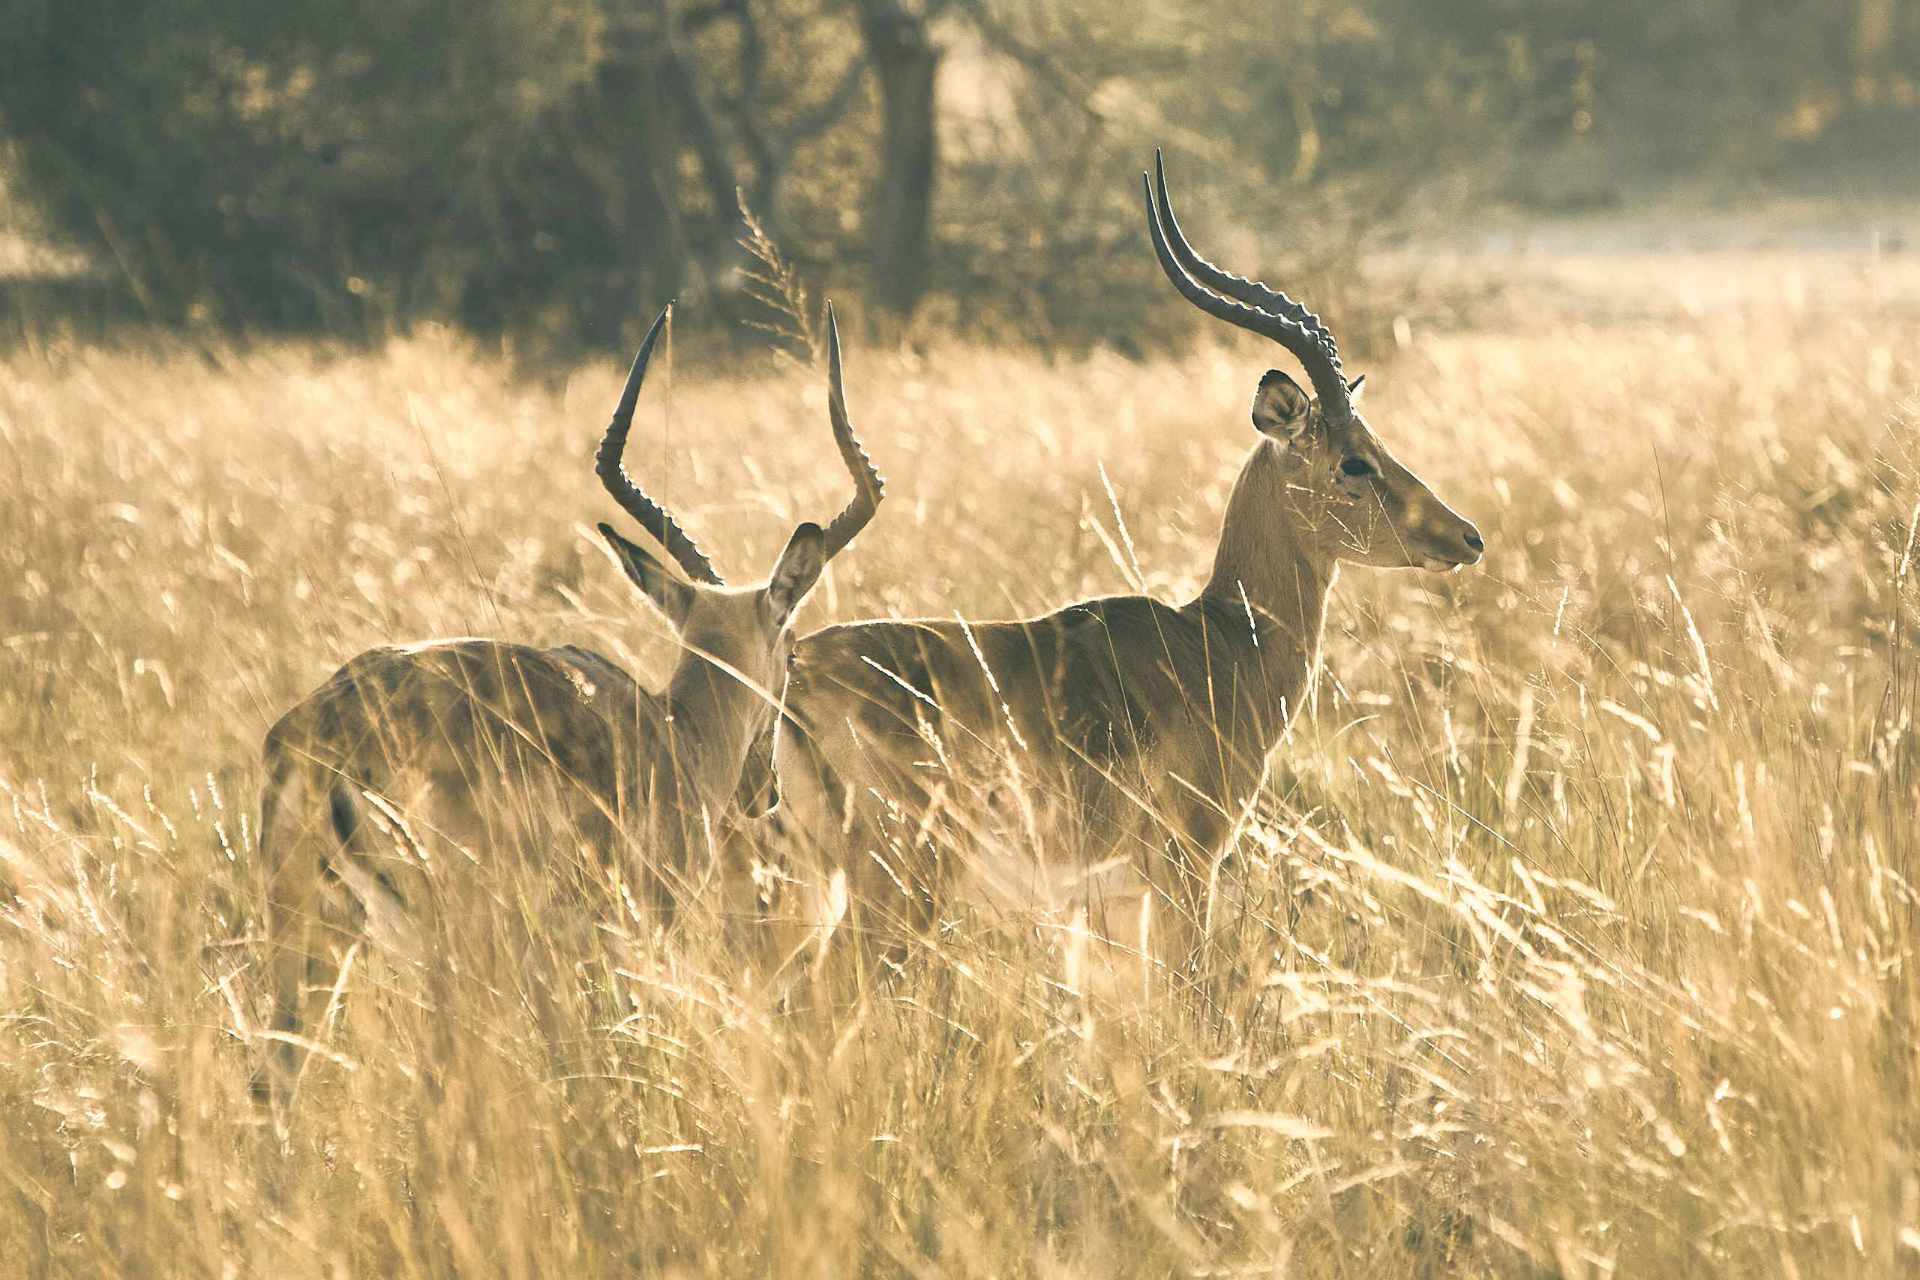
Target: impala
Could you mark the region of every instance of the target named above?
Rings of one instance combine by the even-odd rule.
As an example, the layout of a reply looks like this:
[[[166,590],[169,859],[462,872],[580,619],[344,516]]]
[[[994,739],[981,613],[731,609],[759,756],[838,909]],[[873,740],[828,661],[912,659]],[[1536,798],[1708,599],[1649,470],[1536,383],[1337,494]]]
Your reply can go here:
[[[265,739],[260,849],[269,868],[268,925],[277,1052],[285,1069],[300,1038],[322,899],[348,907],[373,937],[405,948],[411,940],[401,879],[418,888],[445,868],[420,866],[424,835],[459,850],[494,846],[514,825],[550,834],[540,856],[557,877],[569,863],[645,887],[640,896],[669,911],[690,861],[737,787],[752,742],[765,737],[774,716],[791,646],[791,619],[824,567],[873,518],[884,485],[855,436],[846,409],[837,329],[828,310],[829,418],[837,448],[855,483],[856,497],[826,526],[799,524],[763,585],[730,589],[676,519],[632,482],[622,462],[637,398],[670,307],[653,324],[636,357],[597,455],[597,473],[611,496],[664,550],[679,573],[603,522],[597,526],[625,573],[675,629],[682,652],[664,691],[651,693],[598,653],[570,646],[543,650],[496,639],[451,639],[363,652],[282,717]]]
[[[1482,537],[1391,454],[1355,407],[1361,380],[1346,381],[1334,337],[1316,315],[1284,294],[1217,268],[1196,253],[1179,230],[1159,157],[1145,191],[1148,228],[1158,261],[1175,288],[1200,311],[1276,341],[1304,366],[1313,395],[1277,368],[1260,377],[1250,411],[1258,437],[1231,491],[1210,575],[1197,597],[1177,607],[1138,594],[1086,600],[1041,617],[1013,621],[895,620],[833,625],[796,644],[774,754],[789,829],[798,829],[824,875],[845,874],[855,902],[880,917],[924,926],[954,876],[939,831],[970,836],[965,873],[996,896],[1109,892],[1115,871],[1189,922],[1202,920],[1210,877],[1261,787],[1272,754],[1314,677],[1329,592],[1342,563],[1450,571],[1480,560]]]

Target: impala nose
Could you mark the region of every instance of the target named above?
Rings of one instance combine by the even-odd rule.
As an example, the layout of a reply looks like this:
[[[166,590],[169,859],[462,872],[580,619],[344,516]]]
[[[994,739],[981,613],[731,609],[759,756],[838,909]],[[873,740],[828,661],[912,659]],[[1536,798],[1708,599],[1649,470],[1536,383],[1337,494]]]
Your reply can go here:
[[[1450,572],[1478,563],[1483,557],[1485,542],[1476,526],[1441,504],[1436,503],[1425,512],[1425,519],[1410,522],[1414,535],[1413,544],[1420,554],[1414,563],[1431,571]]]
[[[1440,572],[1451,572],[1476,564],[1482,559],[1485,546],[1484,541],[1475,526],[1461,519],[1455,528],[1437,539],[1433,550],[1422,563],[1428,569]]]

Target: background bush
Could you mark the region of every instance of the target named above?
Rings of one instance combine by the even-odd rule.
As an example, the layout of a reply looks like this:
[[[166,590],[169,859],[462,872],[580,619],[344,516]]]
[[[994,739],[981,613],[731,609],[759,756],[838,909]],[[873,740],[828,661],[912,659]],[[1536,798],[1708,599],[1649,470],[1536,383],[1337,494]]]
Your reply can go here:
[[[1032,335],[1137,339],[1152,260],[1140,252],[1134,175],[1156,142],[1168,145],[1193,209],[1221,207],[1262,234],[1238,239],[1203,219],[1235,251],[1287,255],[1289,267],[1332,277],[1356,244],[1435,205],[1506,197],[1560,210],[1616,204],[1681,180],[1736,193],[1757,179],[1851,185],[1915,178],[1920,7],[1891,0],[1294,0],[1290,3],[956,0],[328,0],[284,7],[215,0],[132,7],[99,0],[0,0],[0,118],[14,198],[32,207],[44,231],[89,253],[159,319],[383,331],[429,316],[478,330],[615,341],[657,302],[679,295],[693,320],[741,313],[736,186],[811,277],[864,292],[880,309]]]

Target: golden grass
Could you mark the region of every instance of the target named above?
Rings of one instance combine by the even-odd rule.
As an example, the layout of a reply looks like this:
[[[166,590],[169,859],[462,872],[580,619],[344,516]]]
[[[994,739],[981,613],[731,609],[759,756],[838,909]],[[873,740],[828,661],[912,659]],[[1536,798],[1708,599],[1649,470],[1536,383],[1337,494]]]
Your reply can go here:
[[[260,736],[276,713],[367,644],[463,631],[596,645],[655,681],[671,650],[584,530],[607,511],[587,462],[620,375],[610,362],[540,386],[459,341],[427,334],[370,355],[293,345],[224,352],[25,347],[0,360],[0,1250],[29,1274],[296,1275],[1895,1275],[1920,1264],[1915,981],[1920,589],[1920,318],[1912,266],[1742,257],[1744,286],[1723,291],[1710,260],[1573,265],[1488,329],[1426,333],[1374,371],[1367,409],[1387,439],[1488,536],[1487,565],[1451,579],[1348,571],[1337,590],[1321,692],[1274,776],[1270,825],[1242,842],[1199,974],[1124,1003],[1075,987],[1072,935],[955,921],[890,979],[840,983],[789,1011],[742,975],[730,931],[684,931],[642,966],[523,929],[410,987],[361,954],[284,1148],[253,1118],[248,1035],[263,1019],[254,809]],[[1125,585],[1095,524],[1113,527],[1097,466],[1109,473],[1151,590],[1177,597],[1204,571],[1264,352],[1235,346],[1147,364],[944,349],[923,357],[881,354],[850,345],[853,414],[892,488],[883,514],[809,607],[805,625],[887,611],[1006,615]],[[763,573],[792,522],[845,501],[814,375],[758,371],[732,381],[683,371],[648,388],[634,458],[737,578]],[[1663,290],[1635,308],[1587,305],[1626,279]]]

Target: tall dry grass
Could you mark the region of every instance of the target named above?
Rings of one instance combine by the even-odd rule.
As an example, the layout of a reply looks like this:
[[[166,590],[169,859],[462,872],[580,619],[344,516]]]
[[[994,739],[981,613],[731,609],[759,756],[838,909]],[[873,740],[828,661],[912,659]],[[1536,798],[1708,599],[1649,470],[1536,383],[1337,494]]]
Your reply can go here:
[[[352,652],[379,641],[467,631],[595,645],[657,681],[671,648],[583,531],[604,508],[586,463],[620,371],[596,365],[555,386],[518,381],[491,355],[429,334],[368,355],[289,345],[230,351],[20,347],[0,368],[0,1256],[30,1275],[1815,1275],[1904,1275],[1920,1263],[1915,984],[1920,588],[1920,272],[1895,260],[1757,257],[1535,266],[1548,282],[1472,331],[1403,330],[1406,348],[1374,372],[1367,408],[1384,435],[1488,536],[1485,568],[1449,579],[1349,571],[1337,589],[1319,697],[1282,754],[1264,824],[1238,847],[1198,971],[1122,1001],[1092,990],[1077,934],[955,917],[892,975],[861,971],[782,1004],[740,965],[743,925],[685,930],[645,951],[527,922],[419,980],[358,951],[284,1147],[256,1119],[246,1091],[262,1016],[256,751],[269,720]],[[1103,465],[1152,592],[1194,589],[1247,432],[1244,408],[1266,353],[1244,346],[1142,364],[943,349],[915,358],[851,348],[854,417],[891,483],[890,503],[812,603],[805,623],[891,611],[1006,615],[1124,586]],[[679,374],[650,386],[633,459],[739,575],[762,570],[793,521],[845,500],[811,373]]]

